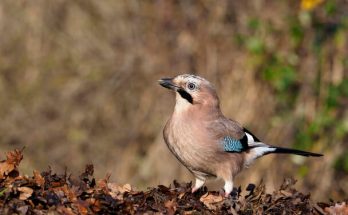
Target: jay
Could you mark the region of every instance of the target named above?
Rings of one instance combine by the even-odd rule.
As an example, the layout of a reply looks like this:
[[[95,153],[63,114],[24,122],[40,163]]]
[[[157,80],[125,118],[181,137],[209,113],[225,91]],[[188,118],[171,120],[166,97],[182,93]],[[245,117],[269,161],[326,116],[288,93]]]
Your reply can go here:
[[[195,184],[192,189],[193,193],[203,186],[207,178],[214,177],[220,178],[225,182],[224,186],[225,196],[228,197],[233,189],[233,179],[238,173],[255,161],[259,157],[272,153],[281,153],[294,154],[304,156],[322,156],[321,154],[274,146],[266,144],[261,141],[245,128],[244,128],[236,121],[226,118],[220,110],[219,99],[216,91],[212,84],[205,79],[195,75],[185,74],[170,78],[164,78],[159,80],[160,85],[176,92],[176,103],[174,108],[174,112],[164,127],[163,134],[165,142],[169,149],[175,156],[195,177]]]

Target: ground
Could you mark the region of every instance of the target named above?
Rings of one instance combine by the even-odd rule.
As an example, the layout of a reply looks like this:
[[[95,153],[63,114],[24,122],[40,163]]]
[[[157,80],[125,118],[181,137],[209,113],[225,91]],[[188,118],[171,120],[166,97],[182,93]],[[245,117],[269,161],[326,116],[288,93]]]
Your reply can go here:
[[[314,202],[309,194],[304,194],[292,187],[297,182],[293,179],[285,179],[279,189],[270,194],[265,192],[265,186],[262,181],[258,185],[250,184],[245,189],[235,188],[230,197],[224,198],[222,191],[209,191],[204,187],[194,194],[190,193],[192,184],[173,182],[172,186],[168,187],[162,185],[142,191],[136,190],[128,184],[120,185],[110,182],[108,175],[104,179],[96,180],[93,176],[94,170],[93,165],[87,165],[83,173],[77,177],[66,172],[59,174],[53,173],[50,169],[42,172],[34,171],[32,176],[21,175],[17,168],[23,158],[22,150],[15,150],[7,153],[6,159],[0,162],[0,214],[128,214],[152,214],[156,213],[163,214],[278,214],[348,214],[348,207],[345,202],[338,203],[332,202]]]

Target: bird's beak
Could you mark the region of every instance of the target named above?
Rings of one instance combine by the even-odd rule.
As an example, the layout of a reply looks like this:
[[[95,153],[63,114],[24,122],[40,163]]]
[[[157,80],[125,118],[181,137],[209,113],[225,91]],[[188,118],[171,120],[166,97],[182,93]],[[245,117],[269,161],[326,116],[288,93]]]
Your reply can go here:
[[[176,91],[180,88],[173,83],[173,78],[163,78],[159,80],[158,79],[159,84],[164,87],[172,90]]]
[[[176,83],[173,82],[173,78],[163,78],[158,81],[160,85],[164,87],[172,90],[175,91],[180,94],[181,97],[185,99],[190,103],[193,104],[193,100],[192,96],[181,87],[174,84]]]

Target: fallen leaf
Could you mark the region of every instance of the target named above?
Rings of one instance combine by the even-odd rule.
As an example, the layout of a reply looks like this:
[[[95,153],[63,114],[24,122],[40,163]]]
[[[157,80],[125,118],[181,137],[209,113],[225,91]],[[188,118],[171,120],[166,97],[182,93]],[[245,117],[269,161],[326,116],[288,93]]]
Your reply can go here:
[[[8,161],[2,161],[4,162],[0,163],[0,179],[6,178],[4,177],[7,176],[9,172],[10,172],[15,169],[15,165],[7,162]]]
[[[293,196],[292,195],[292,193],[282,190],[281,189],[280,193],[287,197]]]
[[[176,210],[177,204],[178,203],[174,200],[169,200],[165,202],[164,201],[164,206],[165,206],[167,210],[167,214],[173,215],[173,213],[174,215]]]
[[[14,164],[16,166],[19,164],[22,159],[23,159],[22,150],[15,149],[15,150],[8,152],[6,156],[7,156],[7,163],[12,164]]]
[[[181,198],[184,197],[185,193],[180,193],[178,197],[179,199],[183,199]]]
[[[66,185],[65,184],[62,188],[61,186],[61,189],[64,193],[66,197],[67,197],[69,201],[74,202],[78,199],[77,198],[73,190],[71,189]]]
[[[58,206],[57,208],[57,212],[61,213],[59,214],[71,215],[75,215],[75,214],[72,210],[71,208],[67,208],[63,206]],[[53,214],[55,214],[54,212]]]
[[[347,215],[348,213],[348,207],[345,202],[341,202],[343,203],[337,203],[333,206],[329,207],[327,207],[324,209],[325,211],[326,212],[333,215]]]
[[[100,189],[105,191],[106,189],[107,191],[107,181],[104,179],[102,179],[97,182],[97,187]]]
[[[206,189],[201,190],[197,195],[190,192],[191,183],[174,183],[175,188],[169,188],[163,185],[159,185],[146,191],[136,192],[130,184],[121,185],[114,183],[109,183],[107,177],[97,182],[93,176],[93,165],[87,166],[85,172],[79,177],[65,173],[61,174],[52,173],[51,169],[41,173],[33,170],[33,176],[20,175],[16,167],[23,157],[18,149],[7,154],[7,159],[0,162],[1,177],[0,184],[0,214],[16,213],[21,214],[94,214],[189,214],[307,214],[313,213],[326,214],[348,214],[347,202],[334,205],[330,203],[316,203],[312,201],[309,194],[304,194],[294,189],[295,179],[286,179],[280,188],[276,190],[271,194],[266,193],[265,186],[262,182],[257,185],[249,185],[244,194],[241,189],[234,189],[230,198],[226,199],[214,190],[206,193]],[[201,192],[206,194],[197,199]]]
[[[22,159],[23,159],[22,150],[14,149],[16,150],[11,151],[6,154],[6,160],[1,161],[0,164],[0,179],[4,179],[7,176],[14,177],[18,176],[18,171],[14,171],[19,164]]]
[[[33,171],[35,183],[39,186],[42,187],[44,186],[45,180],[38,171],[35,170]]]
[[[27,210],[28,212],[29,206],[27,205],[23,206],[21,206],[16,209],[19,213],[20,211],[20,214],[27,214]]]
[[[218,207],[219,203],[222,203],[224,199],[222,196],[218,195],[217,196],[212,194],[207,193],[203,195],[200,199],[201,202],[210,209],[213,210],[214,210]]]
[[[19,199],[21,200],[25,200],[29,198],[32,194],[33,193],[33,189],[32,189],[28,187],[21,187],[17,188],[20,193]]]
[[[100,200],[95,200],[93,204],[92,203],[91,207],[94,212],[99,212],[101,209],[101,205]]]
[[[88,210],[86,206],[80,202],[76,202],[78,203],[76,204],[78,209],[79,214],[86,215],[88,214]]]
[[[122,188],[124,192],[128,192],[132,191],[132,188],[130,184],[125,184],[125,186],[124,184]]]
[[[126,192],[131,192],[132,190],[132,188],[130,184],[126,184],[122,186],[119,185],[115,183],[108,183],[107,186],[109,188],[110,192],[110,194],[113,198],[121,200],[123,199],[123,194]]]

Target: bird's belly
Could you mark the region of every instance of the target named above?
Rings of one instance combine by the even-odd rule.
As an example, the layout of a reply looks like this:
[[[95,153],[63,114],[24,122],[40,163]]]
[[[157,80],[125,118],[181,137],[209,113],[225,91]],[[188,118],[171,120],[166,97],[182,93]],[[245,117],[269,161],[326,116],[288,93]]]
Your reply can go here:
[[[166,142],[170,150],[177,158],[180,162],[184,165],[192,172],[196,175],[198,174],[202,174],[214,176],[215,174],[214,168],[210,168],[214,165],[210,165],[216,161],[213,159],[214,155],[211,148],[207,147],[207,145],[201,143],[208,140],[203,136],[198,137],[193,134],[194,130],[183,126],[179,128],[173,128],[168,134]]]

